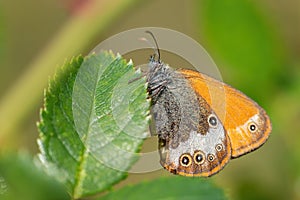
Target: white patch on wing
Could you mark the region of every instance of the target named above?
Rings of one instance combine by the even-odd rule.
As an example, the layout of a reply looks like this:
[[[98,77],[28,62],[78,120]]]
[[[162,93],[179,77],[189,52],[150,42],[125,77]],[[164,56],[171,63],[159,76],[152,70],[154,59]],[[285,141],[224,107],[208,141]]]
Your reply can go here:
[[[253,122],[258,126],[259,124],[259,114],[256,114],[253,116],[246,122],[242,125],[236,128],[237,131],[241,131],[242,132],[248,133],[248,125]]]
[[[182,154],[185,153],[189,153],[193,157],[194,151],[198,150],[202,151],[205,155],[205,159],[207,159],[207,154],[212,154],[216,156],[216,150],[215,148],[217,144],[222,144],[223,148],[226,148],[223,142],[225,139],[225,132],[221,122],[217,117],[217,120],[218,124],[214,127],[210,127],[207,134],[205,135],[201,135],[201,134],[194,131],[190,132],[190,134],[188,140],[179,143],[179,146],[173,150],[170,146],[169,153],[169,160],[174,163],[177,168],[179,164],[179,159]]]

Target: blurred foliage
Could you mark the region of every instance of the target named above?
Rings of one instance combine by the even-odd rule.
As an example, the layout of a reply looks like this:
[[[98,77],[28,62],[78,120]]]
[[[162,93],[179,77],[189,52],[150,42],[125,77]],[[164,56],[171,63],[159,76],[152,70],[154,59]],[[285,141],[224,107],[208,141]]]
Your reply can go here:
[[[276,131],[283,136],[282,138],[284,143],[287,145],[289,162],[287,164],[291,165],[289,171],[290,169],[290,176],[295,176],[293,178],[296,183],[300,180],[300,149],[298,148],[300,143],[300,122],[299,124],[300,116],[300,106],[299,102],[300,96],[300,78],[294,82],[294,84],[283,92],[279,94],[277,98],[272,102],[273,113]],[[298,182],[298,189],[300,193],[300,186]],[[300,68],[300,64],[298,67]]]
[[[126,198],[132,200],[138,200],[143,199],[147,200],[158,199],[166,199],[179,200],[186,199],[190,200],[209,199],[219,200],[226,199],[224,192],[215,186],[209,181],[204,179],[194,178],[189,178],[177,176],[172,176],[174,177],[162,178],[149,182],[143,182],[139,184],[127,186],[119,190],[114,191],[103,197],[99,198],[99,199],[109,200]]]
[[[60,184],[51,178],[45,175],[44,171],[43,171],[35,165],[30,155],[23,153],[16,154],[10,153],[5,154],[7,155],[0,155],[0,199],[5,200],[15,200],[19,199],[28,200],[63,200],[68,199],[68,195],[65,190],[63,185]]]
[[[45,1],[29,0],[25,3],[40,8],[40,12],[31,14],[31,10],[25,10],[23,15],[19,15],[19,5],[12,1],[6,1],[0,8],[4,13],[12,13],[17,19],[3,15],[3,24],[0,17],[0,43],[4,31],[14,41],[14,37],[27,42],[14,44],[6,42],[9,46],[5,46],[4,55],[8,55],[0,63],[5,68],[0,75],[2,80],[10,80],[2,88],[0,97],[7,97],[3,89],[7,92],[11,91],[15,82],[27,74],[26,83],[41,87],[46,84],[49,73],[43,72],[43,78],[38,79],[40,72],[32,70],[30,62],[37,63],[35,69],[42,69],[46,66],[50,66],[52,71],[56,64],[60,64],[61,57],[65,58],[75,48],[67,43],[77,44],[76,51],[85,53],[87,45],[92,47],[106,37],[118,32],[137,26],[160,26],[177,30],[191,36],[201,42],[212,56],[222,73],[224,80],[253,98],[265,107],[272,120],[273,131],[267,143],[260,149],[250,154],[233,161],[221,172],[211,179],[224,189],[232,199],[300,199],[300,128],[299,124],[300,116],[300,63],[300,8],[299,1],[273,1],[265,0],[257,2],[232,0],[214,1],[207,0],[195,1],[172,1],[168,0],[158,1],[145,1],[136,7],[133,2],[125,14],[120,14],[121,7],[109,10],[115,13],[114,17],[98,18],[85,18],[80,22],[78,27],[65,32],[65,36],[58,40],[59,34],[52,36],[44,36],[45,40],[36,40],[37,35],[49,33],[50,29],[52,33],[59,32],[58,27],[64,28],[69,26],[68,22],[75,26],[78,13],[70,12],[63,9],[62,1],[50,1],[57,6],[45,6]],[[11,123],[14,128],[15,138],[8,134],[8,141],[1,145],[1,151],[6,147],[15,149],[26,148],[35,154],[37,133],[34,127],[34,123],[38,117],[38,98],[42,99],[42,91],[28,88],[18,84],[18,92],[22,91],[30,101],[22,101],[18,97],[19,104],[6,104],[5,110],[11,112],[4,115],[0,122],[1,127]],[[33,23],[22,26],[28,20],[40,17],[45,20],[42,27]],[[33,55],[23,54],[31,45],[37,48]],[[41,55],[40,51],[50,45],[52,49]],[[31,178],[19,179],[20,184],[26,185],[26,180]],[[143,180],[146,175],[141,175],[136,182]],[[46,18],[43,10],[50,9]],[[28,172],[27,167],[21,169],[19,171]],[[51,15],[62,16],[59,20]],[[22,70],[16,67],[16,65],[23,66]],[[56,26],[48,26],[52,21]],[[10,161],[8,166],[15,166]],[[23,102],[34,102],[34,106],[29,103]],[[26,31],[26,37],[21,36]],[[17,118],[21,123],[15,123]],[[4,172],[1,167],[0,175]],[[42,56],[49,59],[41,59]]]
[[[201,25],[200,28],[202,30],[204,43],[214,57],[226,64],[226,70],[225,75],[231,82],[236,84],[238,88],[245,92],[253,98],[258,99],[262,97],[269,101],[272,95],[283,81],[285,75],[284,68],[286,63],[283,45],[279,40],[278,31],[273,27],[269,21],[252,1],[226,0],[218,2],[207,0],[203,0],[199,6],[201,12],[199,17]]]
[[[0,5],[0,59],[3,59],[4,48],[5,42],[4,43],[5,39],[4,41],[5,33],[5,28],[4,24],[3,15],[2,7]]]

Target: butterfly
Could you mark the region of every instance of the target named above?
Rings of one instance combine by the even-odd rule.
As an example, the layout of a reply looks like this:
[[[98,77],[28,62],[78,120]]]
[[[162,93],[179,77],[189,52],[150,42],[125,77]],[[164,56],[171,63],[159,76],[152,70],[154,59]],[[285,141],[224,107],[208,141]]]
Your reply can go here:
[[[226,84],[200,72],[186,69],[175,70],[160,60],[160,54],[157,42],[152,32],[146,31],[151,34],[157,46],[157,53],[150,57],[149,67],[149,71],[147,75],[148,88],[148,92],[151,99],[152,109],[152,115],[159,141],[160,162],[163,167],[172,173],[187,176],[198,176],[207,177],[215,174],[222,170],[230,159],[237,158],[258,148],[265,143],[271,132],[271,124],[270,119],[264,110],[255,102],[241,92]],[[154,59],[158,54],[158,60]]]

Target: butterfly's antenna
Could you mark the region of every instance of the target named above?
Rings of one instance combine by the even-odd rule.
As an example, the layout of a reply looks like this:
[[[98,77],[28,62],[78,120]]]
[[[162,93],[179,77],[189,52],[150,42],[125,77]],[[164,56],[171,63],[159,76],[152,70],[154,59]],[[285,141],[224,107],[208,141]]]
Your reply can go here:
[[[148,31],[144,31],[147,33],[151,35],[155,43],[156,47],[156,49],[158,57],[158,62],[161,62],[160,57],[160,49],[159,49],[157,41],[153,33],[152,32],[147,30]]]

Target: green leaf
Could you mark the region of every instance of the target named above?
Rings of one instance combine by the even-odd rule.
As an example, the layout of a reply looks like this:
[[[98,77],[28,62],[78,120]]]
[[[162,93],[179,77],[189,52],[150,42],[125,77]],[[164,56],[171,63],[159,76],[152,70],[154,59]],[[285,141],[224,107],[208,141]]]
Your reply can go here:
[[[147,97],[145,79],[138,78],[142,75],[134,71],[131,61],[127,64],[120,56],[114,57],[103,54],[100,58],[95,57],[91,57],[87,63],[83,63],[83,69],[78,74],[74,88],[73,99],[73,111],[75,118],[75,122],[77,129],[88,150],[102,163],[108,167],[121,171],[127,171],[133,162],[137,160],[138,156],[136,152],[140,147],[143,140],[148,134],[148,123],[144,123],[148,117],[149,103],[146,101]],[[106,55],[105,62],[99,67],[99,60],[103,60]],[[94,102],[87,98],[90,96],[95,96]],[[88,90],[85,88],[91,88]]]
[[[136,152],[138,152],[147,132],[149,103],[146,99],[147,96],[145,79],[140,79],[129,84],[128,83],[140,74],[135,72],[131,63],[127,63],[119,56],[115,57],[112,53],[103,52],[89,56],[84,59],[80,57],[73,59],[70,63],[66,63],[53,81],[51,81],[48,89],[45,95],[45,107],[41,113],[41,121],[39,125],[40,135],[39,144],[41,151],[41,159],[47,168],[49,172],[57,177],[65,183],[73,198],[78,198],[99,192],[109,188],[114,184],[126,177],[126,172],[137,158]],[[124,115],[128,110],[128,116],[135,116],[130,119],[128,125],[139,124],[143,127],[133,132],[140,137],[128,137],[123,130],[121,132],[116,121],[122,120],[123,115],[114,115],[114,98],[109,94],[114,95],[117,86],[125,90],[121,92],[131,94],[130,90],[137,91],[138,95],[133,94],[129,97],[135,104],[135,110],[129,109],[124,105],[119,108]],[[109,161],[117,161],[123,164],[121,169],[110,165]],[[104,116],[97,116],[94,109],[107,111]],[[131,156],[119,156],[115,154],[120,152],[129,151]],[[122,85],[115,83],[120,81],[114,77],[126,80],[126,85]],[[103,91],[99,91],[105,81],[106,87]],[[98,91],[104,93],[105,89],[106,95],[98,95]],[[122,97],[120,92],[118,99]]]
[[[279,82],[274,83],[274,80],[280,80],[281,84],[284,78],[283,68],[285,61],[283,46],[279,39],[278,32],[272,25],[271,20],[267,18],[265,14],[258,9],[258,4],[249,1],[231,0],[217,1],[205,0],[198,4],[200,12],[199,16],[203,41],[211,54],[216,60],[223,62],[226,66],[226,71],[224,71],[237,86],[243,91],[247,91],[248,94],[253,97],[271,96],[276,89]]]
[[[186,199],[191,200],[212,199],[217,200],[226,199],[223,191],[210,183],[207,179],[195,178],[189,178],[185,177],[173,176],[174,177],[163,178],[155,180],[149,182],[141,183],[136,185],[128,186],[116,191],[114,191],[103,197],[98,199],[105,200],[120,199],[124,199],[124,198],[133,200],[138,199],[152,200],[153,199],[177,200]]]
[[[0,199],[5,200],[15,200],[19,199],[26,200],[64,200],[69,198],[62,185],[57,182],[49,177],[39,168],[35,165],[32,159],[29,155],[23,153],[19,155],[12,154],[8,154],[0,157]]]

